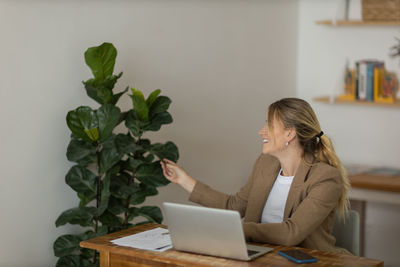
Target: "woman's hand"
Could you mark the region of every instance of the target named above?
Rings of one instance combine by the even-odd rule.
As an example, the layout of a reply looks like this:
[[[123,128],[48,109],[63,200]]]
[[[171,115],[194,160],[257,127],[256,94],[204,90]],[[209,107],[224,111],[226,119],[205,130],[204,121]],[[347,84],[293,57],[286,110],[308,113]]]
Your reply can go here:
[[[184,188],[184,189],[190,193],[192,192],[194,187],[196,183],[196,180],[191,177],[180,167],[175,163],[167,159],[163,159],[160,163],[163,170],[163,173],[166,178],[172,182],[178,184]]]

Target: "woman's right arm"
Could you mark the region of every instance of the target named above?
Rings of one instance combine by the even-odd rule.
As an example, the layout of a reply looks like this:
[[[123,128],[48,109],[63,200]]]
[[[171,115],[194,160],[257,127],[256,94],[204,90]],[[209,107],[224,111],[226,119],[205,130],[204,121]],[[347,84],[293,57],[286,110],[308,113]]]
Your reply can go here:
[[[196,180],[191,177],[181,168],[174,163],[167,160],[162,165],[164,174],[167,179],[182,186],[191,194],[189,200],[191,201],[207,207],[235,210],[239,211],[242,217],[244,216],[247,206],[248,197],[251,190],[254,175],[259,164],[261,157],[261,155],[254,165],[252,173],[245,185],[241,188],[239,192],[234,195],[230,195],[219,192],[211,188],[205,184]]]

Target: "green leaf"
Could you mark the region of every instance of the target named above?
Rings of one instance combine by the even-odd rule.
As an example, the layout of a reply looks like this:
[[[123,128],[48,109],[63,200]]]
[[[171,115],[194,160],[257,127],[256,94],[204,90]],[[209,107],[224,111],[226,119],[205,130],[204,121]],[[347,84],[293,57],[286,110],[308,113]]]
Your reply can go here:
[[[138,146],[134,138],[132,138],[130,134],[124,135],[126,134],[118,134],[115,139],[115,143],[118,151],[122,154],[126,154],[133,153],[141,149],[141,146]]]
[[[146,218],[150,221],[152,221],[161,224],[163,219],[163,217],[160,208],[156,206],[143,206],[145,207],[141,207],[139,211],[140,216],[142,216]]]
[[[155,158],[153,154],[148,154],[144,159],[145,162],[149,163],[153,162],[153,161]]]
[[[142,203],[145,201],[146,197],[151,196],[157,195],[158,193],[157,189],[155,187],[141,183],[139,186],[139,190],[136,191],[131,197],[130,204],[135,205],[137,205]]]
[[[80,250],[81,252],[80,257],[83,259],[93,259],[93,258],[95,251],[91,249],[81,248]]]
[[[66,154],[69,161],[75,162],[84,167],[88,166],[90,164],[95,162],[96,160],[96,146],[93,145],[81,140],[73,139],[72,139],[69,144],[67,149],[67,153]]]
[[[98,226],[96,234],[93,230],[89,230],[84,233],[79,235],[83,242],[84,241],[90,239],[107,234],[108,232],[108,227],[106,225],[105,225]]]
[[[97,233],[92,237],[90,238],[92,238],[104,235],[108,233],[108,226],[106,225],[101,225],[103,226],[99,226],[98,229]]]
[[[146,152],[150,150],[151,148],[151,143],[149,139],[140,139],[137,144],[143,148],[144,149],[140,151],[142,152]]]
[[[78,255],[70,255],[59,258],[59,259],[56,264],[56,267],[96,267],[99,265],[93,263],[87,259],[84,258]]]
[[[106,210],[99,218],[100,222],[104,225],[106,225],[109,227],[117,227],[122,225],[122,218],[111,213],[110,211]]]
[[[179,156],[179,154],[177,146],[172,142],[168,142],[164,144],[157,143],[152,145],[151,149],[151,153],[154,153],[160,160],[164,158],[166,158],[170,160],[175,162],[178,160]]]
[[[160,112],[162,113],[158,113],[151,119],[149,124],[145,125],[142,129],[144,131],[159,131],[162,125],[172,123],[173,120],[172,119],[171,115],[167,112]]]
[[[117,81],[123,74],[123,72],[121,72],[117,75],[112,75],[108,76],[102,81],[101,81],[100,85],[105,88],[106,88],[111,92],[113,89]],[[115,103],[112,103],[113,99],[113,97],[111,97],[106,103],[112,104],[115,105]],[[99,81],[98,79],[97,81]]]
[[[155,114],[167,111],[172,101],[168,97],[164,96],[160,96],[156,98],[151,107],[149,113],[150,118],[154,116]]]
[[[138,205],[143,203],[145,201],[146,197],[144,194],[140,193],[137,193],[133,195],[132,196],[130,200],[130,204],[134,205]]]
[[[93,215],[90,213],[91,209],[78,207],[79,208],[73,208],[65,211],[57,218],[56,223],[56,227],[58,227],[67,224],[65,223],[76,224],[83,226],[92,226],[93,224]]]
[[[139,185],[138,185],[133,182],[129,183],[128,179],[132,179],[131,175],[127,173],[123,172],[118,176],[113,176],[111,183],[111,191],[114,196],[118,198],[125,199],[126,199],[131,195],[135,193],[139,190]]]
[[[88,130],[86,129],[84,129],[84,131],[90,139],[94,142],[96,142],[99,138],[99,133],[97,128],[93,128]]]
[[[92,139],[87,135],[86,131],[98,127],[97,117],[94,111],[90,107],[82,106],[72,111],[68,112],[66,120],[67,120],[67,124],[69,128],[75,136],[84,140],[92,144]]]
[[[136,159],[132,157],[129,157],[128,162],[130,167],[134,169],[136,169],[139,165],[143,163],[143,161]]]
[[[131,88],[132,93],[131,97],[133,102],[133,109],[136,113],[141,121],[148,121],[149,117],[149,109],[144,98],[143,94],[140,90],[133,88]]]
[[[80,259],[81,259],[79,255],[69,255],[67,256],[66,256],[59,258],[56,264],[56,267],[80,267]]]
[[[127,115],[125,123],[125,126],[131,131],[133,135],[137,137],[141,136],[143,132],[142,128],[148,124],[148,122],[144,122],[140,121],[135,111],[134,110],[130,110]]]
[[[59,237],[58,237],[54,243],[53,245],[54,255],[58,257],[60,257],[70,255],[76,251],[80,248],[79,244],[82,240],[80,236],[76,235],[63,235]]]
[[[83,267],[98,267],[98,263],[93,263],[90,261],[81,257],[80,262],[80,266]],[[87,251],[92,251],[94,254],[94,251],[90,250]],[[97,260],[98,262],[98,259]]]
[[[119,108],[110,104],[103,104],[96,112],[96,113],[98,121],[99,132],[100,138],[100,142],[104,141],[111,136],[113,130],[117,125],[119,122],[120,115],[121,113]]]
[[[104,80],[108,76],[112,75],[114,68],[116,58],[117,54],[117,51],[114,46],[110,43],[103,43],[102,45],[95,47],[88,48],[85,53],[85,59],[86,63],[90,68],[95,78],[99,80]]]
[[[94,79],[89,79],[91,80],[85,81],[82,83],[84,84],[86,91],[87,95],[101,105],[102,105],[106,103],[112,99],[112,90],[109,89],[105,87],[101,84],[102,83],[98,84],[96,83],[100,83]]]
[[[136,207],[131,207],[130,209],[129,207],[127,214],[128,214],[127,221],[131,221],[132,220],[136,217],[140,215],[139,214],[140,209]]]
[[[89,196],[89,197],[84,194],[80,193],[77,194],[80,200],[79,205],[79,207],[84,207],[89,203],[96,198],[96,195],[92,196]]]
[[[95,198],[97,190],[96,189],[96,175],[94,174],[89,170],[81,166],[73,166],[69,171],[66,176],[65,179],[67,184],[74,190],[78,193],[82,194],[83,195],[85,199],[89,199],[91,200]]]
[[[92,79],[83,82],[88,96],[97,102],[101,105],[106,104],[111,104],[115,105],[120,97],[124,94],[127,90],[121,93],[115,95],[114,96],[112,92],[117,81],[122,75],[122,71],[119,75],[112,75],[105,78],[104,80]]]
[[[100,163],[99,170],[101,174],[105,173],[106,172],[114,166],[123,156],[123,154],[119,153],[119,152],[115,143],[115,138],[113,137],[114,138],[109,138],[109,140],[103,144],[103,148],[100,152]]]
[[[124,94],[128,91],[129,87],[127,87],[124,91],[116,94],[112,96],[112,101],[110,102],[111,104],[116,105],[116,104],[121,96]]]
[[[157,161],[149,164],[143,164],[138,167],[136,173],[136,178],[143,183],[147,185],[155,187],[162,186],[169,184],[169,182],[163,175],[160,163],[161,162]]]
[[[152,105],[156,99],[157,97],[161,92],[161,90],[159,89],[157,89],[151,93],[146,100],[146,103],[149,109],[150,109]]]
[[[113,196],[110,196],[109,202],[108,205],[108,211],[115,215],[118,215],[126,211],[125,203],[124,202],[125,200],[117,198]]]

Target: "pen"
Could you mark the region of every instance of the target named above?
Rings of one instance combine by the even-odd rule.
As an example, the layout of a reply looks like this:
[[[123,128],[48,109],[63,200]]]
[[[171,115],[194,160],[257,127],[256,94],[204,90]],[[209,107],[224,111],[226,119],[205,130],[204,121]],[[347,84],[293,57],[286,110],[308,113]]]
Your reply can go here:
[[[164,232],[166,233],[162,233],[162,235],[169,235],[169,232]]]
[[[169,244],[161,247],[159,247],[154,250],[159,250],[170,246],[172,245]]]

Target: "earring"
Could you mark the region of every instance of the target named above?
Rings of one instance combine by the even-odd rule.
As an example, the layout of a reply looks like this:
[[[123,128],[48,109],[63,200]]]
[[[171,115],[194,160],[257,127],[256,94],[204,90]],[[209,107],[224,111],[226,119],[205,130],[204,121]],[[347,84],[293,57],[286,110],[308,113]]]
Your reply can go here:
[[[285,144],[285,146],[288,146],[289,144],[288,140]]]

